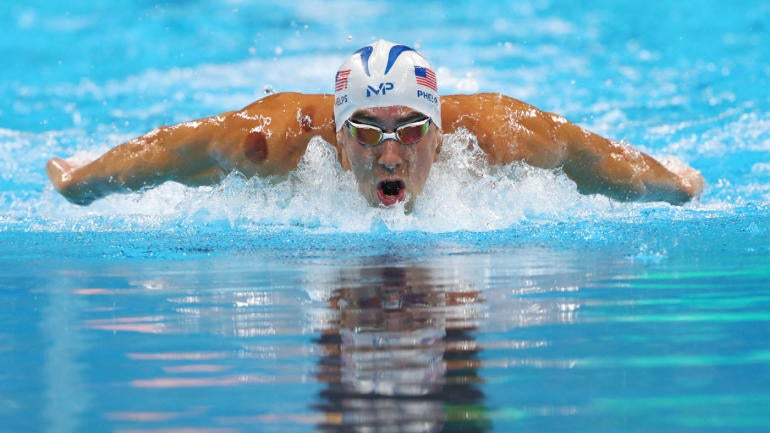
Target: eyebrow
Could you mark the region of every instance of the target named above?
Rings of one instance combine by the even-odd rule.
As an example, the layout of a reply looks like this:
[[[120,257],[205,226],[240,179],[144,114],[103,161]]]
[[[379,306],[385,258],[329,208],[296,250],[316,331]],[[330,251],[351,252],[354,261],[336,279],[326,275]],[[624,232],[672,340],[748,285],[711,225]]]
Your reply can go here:
[[[356,123],[360,123],[373,126],[381,127],[382,123],[379,117],[362,112],[354,113],[350,118],[350,120]],[[399,126],[427,118],[425,114],[416,111],[411,113],[410,113],[403,117],[396,120],[395,124]]]

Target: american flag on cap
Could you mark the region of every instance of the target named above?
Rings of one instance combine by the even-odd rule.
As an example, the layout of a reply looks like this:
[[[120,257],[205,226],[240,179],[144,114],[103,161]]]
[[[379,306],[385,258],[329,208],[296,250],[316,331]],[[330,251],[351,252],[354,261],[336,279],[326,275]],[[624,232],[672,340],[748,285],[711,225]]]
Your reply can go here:
[[[345,70],[339,70],[336,75],[335,82],[335,92],[337,92],[346,89],[348,86],[348,77],[351,71],[349,68]]]
[[[435,74],[430,68],[424,67],[415,66],[415,76],[417,84],[427,87],[437,93],[437,83]]]

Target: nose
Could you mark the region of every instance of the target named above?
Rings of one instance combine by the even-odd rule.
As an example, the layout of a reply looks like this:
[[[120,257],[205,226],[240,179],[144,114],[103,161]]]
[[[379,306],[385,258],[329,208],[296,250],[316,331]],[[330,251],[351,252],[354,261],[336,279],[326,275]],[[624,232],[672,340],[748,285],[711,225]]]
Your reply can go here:
[[[382,142],[382,152],[379,157],[378,160],[379,165],[390,172],[395,172],[400,167],[403,162],[403,160],[400,154],[400,145],[396,140],[388,139]]]

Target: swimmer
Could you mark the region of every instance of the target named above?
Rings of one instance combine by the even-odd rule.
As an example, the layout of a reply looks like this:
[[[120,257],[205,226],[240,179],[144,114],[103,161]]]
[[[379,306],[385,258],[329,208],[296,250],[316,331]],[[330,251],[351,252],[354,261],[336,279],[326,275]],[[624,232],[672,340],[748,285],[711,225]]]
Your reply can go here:
[[[699,197],[705,184],[700,172],[683,164],[670,169],[648,155],[580,128],[558,115],[542,111],[516,99],[496,93],[438,96],[435,72],[425,58],[410,47],[380,40],[355,52],[340,66],[334,81],[334,94],[277,93],[265,97],[242,109],[194,121],[154,129],[147,134],[119,145],[93,161],[79,166],[61,158],[50,159],[45,170],[55,188],[69,201],[82,206],[113,193],[139,191],[171,180],[190,186],[215,185],[232,172],[237,171],[247,177],[284,175],[296,168],[312,137],[319,136],[336,148],[339,164],[354,174],[360,192],[372,206],[390,207],[402,201],[409,210],[426,183],[433,163],[437,160],[444,136],[464,128],[474,134],[491,164],[526,163],[539,168],[561,170],[585,194],[602,194],[621,201],[663,201],[679,205]]]

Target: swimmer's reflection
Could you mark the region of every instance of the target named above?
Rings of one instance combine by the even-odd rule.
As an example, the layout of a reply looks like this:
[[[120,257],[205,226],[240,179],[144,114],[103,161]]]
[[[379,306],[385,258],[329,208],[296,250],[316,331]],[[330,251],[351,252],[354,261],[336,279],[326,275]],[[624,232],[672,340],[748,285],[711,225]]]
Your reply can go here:
[[[477,432],[488,430],[490,423],[485,413],[478,358],[479,349],[474,340],[475,318],[479,310],[479,293],[466,288],[442,286],[431,279],[429,269],[389,267],[385,268],[360,268],[340,277],[340,288],[330,294],[329,303],[334,313],[319,341],[322,349],[318,378],[324,385],[319,406],[325,415],[325,421],[318,429],[325,432],[349,431],[382,432],[438,432],[442,431]]]

